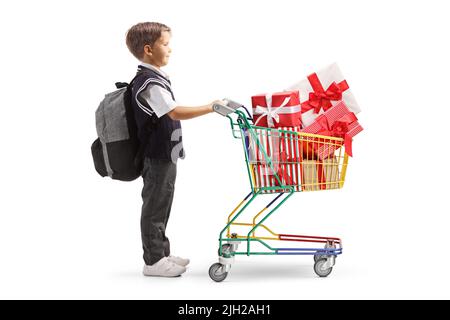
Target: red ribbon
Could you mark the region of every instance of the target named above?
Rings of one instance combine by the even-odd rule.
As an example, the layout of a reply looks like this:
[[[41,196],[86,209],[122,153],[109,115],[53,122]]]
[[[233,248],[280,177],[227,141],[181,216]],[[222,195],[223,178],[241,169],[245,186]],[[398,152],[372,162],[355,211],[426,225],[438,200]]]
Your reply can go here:
[[[323,161],[317,161],[316,165],[317,167],[317,171],[319,186],[321,190],[326,190],[327,185],[326,182],[326,177],[324,173]]]
[[[283,183],[283,180],[286,184],[287,185],[291,185],[293,180],[292,179],[292,178],[288,173],[287,169],[285,167],[288,160],[288,159],[287,155],[285,151],[281,151],[279,155],[279,162],[278,167],[277,174],[281,182]],[[279,186],[278,181],[276,181],[274,185]]]
[[[356,116],[353,112],[350,112],[345,115],[337,120],[331,126],[328,120],[324,115],[320,115],[316,120],[322,128],[316,134],[321,135],[339,137],[344,139],[344,144],[346,153],[350,156],[352,156],[352,137],[348,134],[348,130],[349,132],[348,126],[352,123],[358,120]]]
[[[302,112],[305,112],[311,109],[314,109],[314,113],[319,113],[321,108],[325,111],[329,109],[332,105],[330,100],[337,101],[342,99],[342,93],[349,88],[349,87],[345,79],[339,83],[333,82],[329,86],[325,91],[316,73],[313,73],[307,77],[314,91],[309,93],[309,100],[302,105]]]

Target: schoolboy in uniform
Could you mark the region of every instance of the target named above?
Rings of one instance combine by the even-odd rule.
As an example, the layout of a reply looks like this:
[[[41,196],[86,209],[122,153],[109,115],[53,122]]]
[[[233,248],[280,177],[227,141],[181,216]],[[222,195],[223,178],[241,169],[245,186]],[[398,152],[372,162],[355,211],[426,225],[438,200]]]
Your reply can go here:
[[[218,100],[203,106],[191,107],[179,106],[176,102],[168,75],[160,69],[168,63],[171,52],[169,44],[171,37],[171,29],[163,24],[155,22],[143,22],[135,25],[128,30],[126,37],[126,44],[131,53],[141,62],[132,89],[132,101],[140,142],[143,146],[144,164],[142,175],[144,184],[142,191],[141,234],[143,249],[144,266],[143,274],[147,276],[156,276],[173,277],[178,276],[185,272],[190,259],[170,255],[170,244],[165,232],[171,209],[173,198],[178,158],[184,158],[180,120],[186,120],[213,112],[212,107],[214,103],[225,103]]]

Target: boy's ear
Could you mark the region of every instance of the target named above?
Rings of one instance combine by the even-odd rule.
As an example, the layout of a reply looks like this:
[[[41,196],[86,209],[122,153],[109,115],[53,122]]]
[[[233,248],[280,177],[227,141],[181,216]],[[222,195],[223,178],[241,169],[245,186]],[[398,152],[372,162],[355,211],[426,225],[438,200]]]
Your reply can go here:
[[[147,55],[152,55],[152,49],[150,45],[145,45],[144,48],[144,54]]]

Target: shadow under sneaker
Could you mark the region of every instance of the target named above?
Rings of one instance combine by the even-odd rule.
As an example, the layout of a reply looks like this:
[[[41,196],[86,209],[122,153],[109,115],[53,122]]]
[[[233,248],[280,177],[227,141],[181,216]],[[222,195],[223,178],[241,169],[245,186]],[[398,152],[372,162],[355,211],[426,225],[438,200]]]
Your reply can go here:
[[[172,262],[166,257],[164,257],[154,264],[152,265],[144,265],[143,272],[144,276],[152,276],[171,277],[175,277],[179,276],[186,271],[185,267]]]

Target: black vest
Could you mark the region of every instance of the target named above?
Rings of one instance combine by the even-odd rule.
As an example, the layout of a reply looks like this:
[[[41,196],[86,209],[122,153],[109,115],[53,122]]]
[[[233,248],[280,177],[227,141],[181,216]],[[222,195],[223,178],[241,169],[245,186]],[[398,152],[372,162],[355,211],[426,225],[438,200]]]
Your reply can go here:
[[[152,108],[145,100],[136,95],[139,90],[145,85],[145,87],[155,85],[157,85],[168,90],[171,94],[173,99],[176,100],[170,86],[170,81],[157,72],[139,65],[137,76],[133,83],[132,92],[132,104],[138,131],[138,136],[143,149],[144,156],[149,158],[156,159],[172,160],[175,161],[179,158],[184,158],[184,152],[182,142],[181,122],[177,120],[173,120],[166,114],[160,118],[157,117]],[[141,105],[138,105],[137,98]],[[142,105],[147,111],[143,110]],[[148,115],[149,111],[152,115]]]

